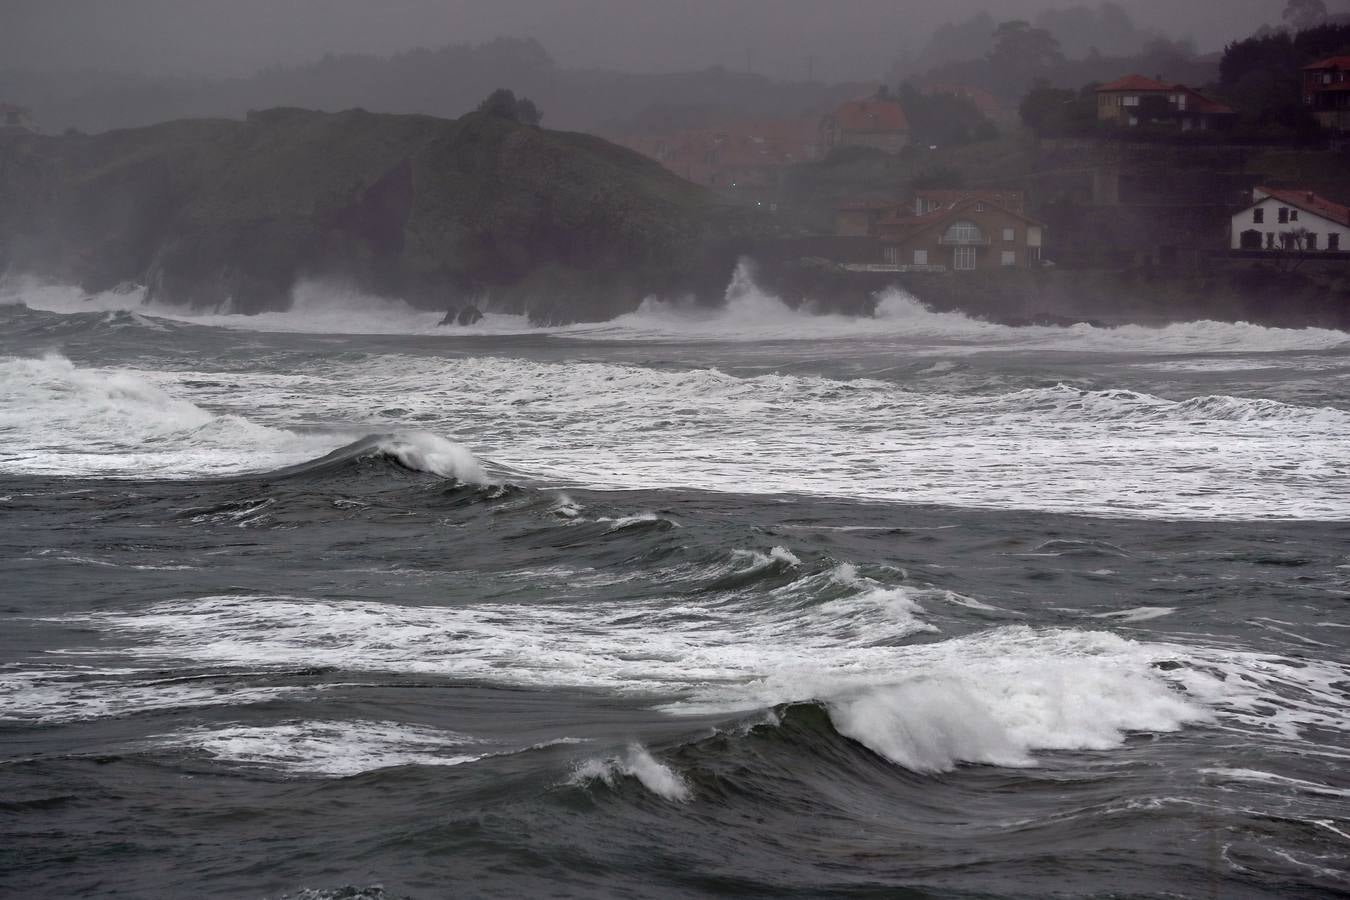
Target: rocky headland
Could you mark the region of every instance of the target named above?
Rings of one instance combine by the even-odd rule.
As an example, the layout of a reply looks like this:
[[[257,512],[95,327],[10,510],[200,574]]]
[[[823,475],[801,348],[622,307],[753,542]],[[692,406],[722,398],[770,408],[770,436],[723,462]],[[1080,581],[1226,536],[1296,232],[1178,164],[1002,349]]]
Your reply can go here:
[[[342,279],[362,291],[401,298],[418,306],[452,311],[472,307],[527,313],[539,322],[602,319],[634,307],[646,296],[720,296],[746,238],[768,233],[764,220],[676,177],[642,156],[589,135],[547,130],[479,111],[453,120],[425,116],[271,109],[236,120],[186,120],[95,135],[26,135],[0,140],[0,269],[73,282],[94,293],[128,282],[144,283],[153,301],[246,313],[287,308],[293,287],[303,278]]]

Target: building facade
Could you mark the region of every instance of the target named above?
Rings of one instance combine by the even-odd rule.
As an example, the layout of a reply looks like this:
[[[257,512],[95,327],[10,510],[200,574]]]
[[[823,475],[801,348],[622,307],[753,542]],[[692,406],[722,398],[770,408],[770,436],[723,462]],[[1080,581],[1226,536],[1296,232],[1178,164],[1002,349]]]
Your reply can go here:
[[[28,133],[34,131],[34,127],[31,110],[25,107],[0,102],[0,134],[7,133]]]
[[[1185,85],[1167,83],[1137,75],[1131,75],[1101,86],[1096,91],[1099,123],[1125,128],[1147,125],[1174,127],[1182,131],[1222,129],[1236,120],[1236,112],[1229,107],[1206,97]]]
[[[1255,252],[1286,253],[1293,251],[1317,254],[1350,253],[1350,207],[1327,199],[1311,191],[1258,187],[1253,190],[1253,202],[1231,217],[1230,249]]]
[[[1350,56],[1340,56],[1323,60],[1303,68],[1304,105],[1325,129],[1341,133],[1350,132]]]
[[[882,249],[883,264],[900,268],[963,272],[1018,267],[1033,267],[1040,264],[1045,227],[1041,222],[996,203],[991,197],[980,197],[977,192],[965,192],[973,195],[916,215],[895,216],[881,220],[876,229]],[[1007,192],[989,192],[994,195]]]
[[[883,94],[870,99],[845,102],[821,120],[820,128],[822,144],[827,149],[850,146],[870,147],[889,153],[897,153],[909,144],[910,130],[907,118],[900,104]]]

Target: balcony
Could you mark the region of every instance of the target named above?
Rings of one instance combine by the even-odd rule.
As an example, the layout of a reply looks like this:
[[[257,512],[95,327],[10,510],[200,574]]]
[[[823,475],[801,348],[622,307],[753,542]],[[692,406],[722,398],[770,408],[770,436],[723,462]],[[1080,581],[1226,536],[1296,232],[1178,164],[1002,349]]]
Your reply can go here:
[[[984,236],[960,235],[955,235],[944,234],[939,239],[939,245],[958,246],[990,246],[991,242],[991,238]]]

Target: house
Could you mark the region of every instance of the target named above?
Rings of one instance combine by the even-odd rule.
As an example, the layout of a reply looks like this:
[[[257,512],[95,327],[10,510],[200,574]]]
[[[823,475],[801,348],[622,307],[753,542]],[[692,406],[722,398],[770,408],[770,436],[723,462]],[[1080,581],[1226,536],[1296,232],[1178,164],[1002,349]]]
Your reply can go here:
[[[668,170],[690,181],[713,188],[734,189],[773,187],[786,167],[819,159],[821,152],[818,124],[814,119],[783,119],[733,122],[720,127],[679,130],[672,133],[618,137],[616,142],[658,161]]]
[[[850,146],[870,147],[894,154],[909,144],[910,130],[907,118],[901,105],[882,91],[872,98],[845,102],[823,118],[820,125],[822,142],[826,149]]]
[[[0,134],[13,133],[28,133],[34,131],[31,110],[25,107],[0,102]]]
[[[914,210],[925,209],[912,215],[908,209],[881,220],[877,225],[883,260],[888,265],[908,269],[950,269],[957,272],[1016,267],[1031,267],[1040,264],[1045,225],[1021,212],[1021,193],[1001,191],[962,191],[958,192],[926,192],[915,200]],[[950,199],[942,205],[930,207],[927,200],[940,198]],[[1012,196],[1016,201],[1004,205]]]
[[[1350,207],[1327,199],[1310,190],[1258,187],[1253,190],[1252,203],[1231,216],[1230,249],[1248,251],[1278,251],[1297,250],[1312,253],[1350,253]]]
[[[1303,68],[1304,104],[1325,129],[1340,132],[1350,132],[1350,56],[1339,56],[1322,60]]]
[[[835,235],[841,237],[875,236],[877,224],[883,219],[894,214],[899,205],[895,200],[877,197],[873,198],[864,197],[846,201],[838,205],[835,210]]]
[[[1136,127],[1149,124],[1175,127],[1182,131],[1222,129],[1236,120],[1236,112],[1226,105],[1213,100],[1184,85],[1167,83],[1133,74],[1101,86],[1096,91],[1099,123],[1120,127]]]
[[[925,96],[950,96],[968,100],[983,115],[990,119],[998,119],[1003,116],[1004,110],[995,96],[985,89],[969,85],[941,83],[928,83],[921,88]]]
[[[916,192],[913,207],[915,217],[945,207],[949,207],[969,199],[989,202],[1015,213],[1022,214],[1025,210],[1025,196],[1021,191],[1001,190],[920,190]]]

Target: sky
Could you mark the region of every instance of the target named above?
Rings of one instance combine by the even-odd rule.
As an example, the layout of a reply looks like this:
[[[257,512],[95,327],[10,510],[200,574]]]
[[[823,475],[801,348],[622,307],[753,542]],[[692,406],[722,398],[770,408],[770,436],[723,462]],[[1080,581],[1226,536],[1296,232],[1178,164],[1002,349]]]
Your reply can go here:
[[[999,19],[1030,15],[1049,6],[1096,5],[1094,0],[653,0],[0,0],[0,66],[107,69],[162,75],[238,76],[272,65],[302,64],[332,52],[388,53],[460,42],[476,43],[500,36],[534,37],[564,66],[613,68],[631,71],[677,71],[721,65],[787,79],[813,75],[831,81],[876,78],[900,52],[918,50],[936,26],[986,8]],[[1118,0],[1141,23],[1193,38],[1202,50],[1213,50],[1267,22],[1278,23],[1285,0]],[[1350,0],[1329,0],[1334,12],[1350,8]]]

